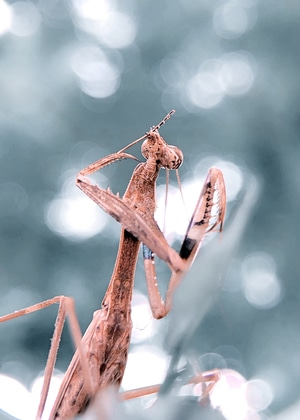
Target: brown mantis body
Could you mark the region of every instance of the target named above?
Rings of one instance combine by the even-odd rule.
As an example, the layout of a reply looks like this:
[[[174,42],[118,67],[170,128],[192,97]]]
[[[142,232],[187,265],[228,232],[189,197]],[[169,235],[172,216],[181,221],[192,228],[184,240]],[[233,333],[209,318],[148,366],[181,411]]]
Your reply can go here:
[[[182,152],[177,147],[168,145],[160,135],[157,129],[171,116],[172,111],[164,120],[139,140],[145,139],[142,148],[142,154],[147,160],[136,167],[123,197],[119,197],[90,183],[86,176],[120,159],[135,158],[124,152],[127,147],[94,163],[80,172],[77,178],[77,186],[109,214],[122,224],[122,229],[118,253],[113,273],[100,310],[95,312],[93,319],[81,341],[75,340],[78,348],[63,379],[58,395],[51,412],[50,419],[68,419],[84,411],[89,402],[100,392],[111,385],[116,387],[120,386],[125,369],[132,325],[131,320],[131,303],[136,263],[141,241],[144,245],[144,262],[151,308],[155,318],[162,318],[170,311],[173,292],[192,263],[198,251],[204,235],[219,224],[221,231],[225,212],[225,187],[221,171],[215,168],[210,169],[191,220],[179,254],[169,246],[163,234],[154,220],[154,213],[156,205],[155,196],[155,187],[160,168],[176,169],[181,165],[183,158]],[[153,253],[166,262],[172,271],[165,302],[161,298],[157,285]],[[49,354],[49,381],[52,372],[57,350],[53,350],[53,356]],[[41,418],[48,385],[46,383],[37,418]],[[217,205],[217,214],[212,216],[212,206]],[[63,298],[58,297],[54,303],[61,302]],[[63,324],[58,315],[58,323]]]

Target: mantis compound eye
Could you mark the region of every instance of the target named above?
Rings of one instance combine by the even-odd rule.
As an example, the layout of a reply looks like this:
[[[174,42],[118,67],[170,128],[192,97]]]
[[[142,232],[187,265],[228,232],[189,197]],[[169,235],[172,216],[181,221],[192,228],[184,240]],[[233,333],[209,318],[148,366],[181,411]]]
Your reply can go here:
[[[174,170],[179,168],[181,165],[183,161],[183,155],[182,151],[178,147],[170,145],[167,145],[162,158],[161,161],[162,166],[168,169]]]

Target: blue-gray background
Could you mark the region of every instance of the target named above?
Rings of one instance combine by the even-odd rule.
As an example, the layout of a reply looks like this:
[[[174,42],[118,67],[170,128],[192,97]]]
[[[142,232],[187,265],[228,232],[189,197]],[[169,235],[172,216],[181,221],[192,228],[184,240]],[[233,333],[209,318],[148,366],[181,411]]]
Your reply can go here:
[[[248,378],[265,373],[265,380],[269,379],[274,398],[267,413],[277,413],[295,402],[299,396],[300,378],[299,273],[299,126],[299,72],[300,6],[296,0],[276,1],[249,0],[233,1],[190,0],[157,2],[100,2],[97,9],[92,1],[55,2],[44,0],[37,2],[7,2],[12,8],[9,13],[1,2],[0,73],[0,307],[2,314],[59,294],[74,295],[82,328],[86,327],[93,311],[99,307],[112,270],[117,246],[116,223],[109,225],[98,235],[86,237],[60,233],[51,228],[51,219],[64,200],[62,186],[68,183],[84,165],[119,149],[142,134],[174,107],[176,113],[162,131],[167,141],[184,149],[185,162],[181,172],[183,178],[205,156],[215,155],[256,175],[261,191],[234,260],[235,268],[251,254],[269,260],[279,289],[276,304],[254,306],[246,299],[241,286],[230,292],[220,286],[219,303],[204,320],[191,345],[196,353],[212,352],[224,344],[236,349],[242,360],[243,374]],[[2,371],[28,384],[43,369],[53,325],[54,311],[47,310],[0,327],[0,359]],[[122,163],[108,169],[109,184],[115,192],[124,190],[133,166]],[[72,353],[72,343],[66,333],[57,366],[64,370]],[[137,284],[139,289],[145,291],[142,271],[139,266]],[[239,270],[232,268],[232,274],[239,277]]]

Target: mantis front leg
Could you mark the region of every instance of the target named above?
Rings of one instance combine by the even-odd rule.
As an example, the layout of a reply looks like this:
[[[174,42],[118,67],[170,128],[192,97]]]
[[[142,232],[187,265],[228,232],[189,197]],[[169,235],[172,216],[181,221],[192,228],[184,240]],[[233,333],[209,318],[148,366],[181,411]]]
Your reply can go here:
[[[165,303],[162,299],[158,287],[156,276],[154,260],[154,254],[149,248],[144,245],[143,248],[144,264],[148,289],[149,299],[152,312],[155,318],[159,319],[167,315],[171,308],[173,293],[185,274],[191,266],[199,250],[205,235],[219,225],[220,232],[222,229],[225,215],[226,199],[225,183],[222,172],[216,168],[211,168],[204,183],[203,188],[188,226],[186,234],[178,254],[184,265],[184,270],[174,271],[173,270],[167,290]],[[212,212],[213,206],[217,208]]]

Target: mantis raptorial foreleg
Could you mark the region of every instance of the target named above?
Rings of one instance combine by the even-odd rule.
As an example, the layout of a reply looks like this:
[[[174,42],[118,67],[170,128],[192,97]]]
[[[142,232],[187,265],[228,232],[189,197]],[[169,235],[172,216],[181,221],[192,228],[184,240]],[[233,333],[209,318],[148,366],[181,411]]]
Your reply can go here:
[[[216,168],[211,168],[204,183],[202,191],[187,229],[187,231],[179,252],[180,257],[184,263],[184,270],[177,271],[173,271],[170,280],[166,295],[165,303],[162,301],[156,278],[154,259],[154,255],[147,246],[143,246],[144,263],[150,304],[154,318],[161,318],[167,315],[171,308],[173,292],[179,284],[185,272],[189,270],[200,248],[202,241],[207,233],[213,230],[215,226],[220,225],[220,232],[222,229],[225,212],[225,186],[222,172]],[[211,210],[213,205],[217,205],[218,207],[215,221],[211,223]],[[222,190],[221,199],[218,203],[214,203],[213,197],[215,193]]]

